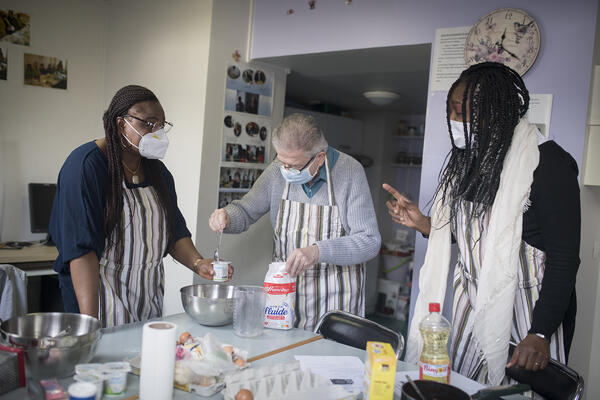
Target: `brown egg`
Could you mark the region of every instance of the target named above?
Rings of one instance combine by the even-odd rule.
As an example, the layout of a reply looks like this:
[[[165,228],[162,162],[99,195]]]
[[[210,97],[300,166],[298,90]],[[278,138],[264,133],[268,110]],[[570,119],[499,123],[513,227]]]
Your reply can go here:
[[[223,349],[225,353],[232,355],[234,350],[233,351],[233,346],[229,345],[225,345],[224,347],[223,345]]]
[[[192,337],[190,333],[188,332],[184,332],[180,335],[179,339],[179,343],[183,345],[184,343],[185,345],[186,341]]]
[[[234,364],[236,364],[238,366],[242,367],[246,365],[246,362],[240,357],[238,357],[234,359]]]
[[[236,395],[234,399],[235,400],[254,400],[252,392],[246,389],[241,389]]]

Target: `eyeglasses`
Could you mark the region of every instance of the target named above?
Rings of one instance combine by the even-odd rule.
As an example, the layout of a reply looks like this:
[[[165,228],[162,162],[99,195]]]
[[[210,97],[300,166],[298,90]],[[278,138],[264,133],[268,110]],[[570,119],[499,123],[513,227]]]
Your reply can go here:
[[[150,122],[129,114],[127,114],[123,117],[130,117],[144,123],[145,124],[150,128],[150,132],[155,132],[161,129],[164,129],[165,133],[169,132],[173,126],[173,124],[171,123],[166,121],[162,122]]]
[[[310,158],[306,164],[299,169],[291,167],[286,166],[283,162],[278,159],[277,160],[277,155],[273,162],[289,171],[293,173],[299,174],[303,170],[310,165],[312,161],[316,158],[319,153],[316,154]]]

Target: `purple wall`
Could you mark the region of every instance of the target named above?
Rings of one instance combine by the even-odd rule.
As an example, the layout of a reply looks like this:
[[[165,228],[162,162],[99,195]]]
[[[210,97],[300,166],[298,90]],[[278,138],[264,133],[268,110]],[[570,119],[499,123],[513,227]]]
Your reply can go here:
[[[598,1],[594,0],[559,1],[555,0],[504,1],[452,0],[355,0],[347,7],[342,0],[317,0],[316,9],[310,10],[305,0],[255,0],[251,53],[252,58],[270,57],[377,47],[433,43],[436,28],[471,26],[482,16],[493,9],[508,7],[522,8],[537,20],[541,33],[541,49],[536,63],[523,79],[531,93],[552,93],[554,97],[550,130],[556,141],[568,151],[581,163],[584,142]],[[443,160],[450,147],[444,123],[445,113],[445,92],[430,93],[427,110],[420,202],[422,208],[431,199]],[[424,258],[426,242],[417,235],[415,266],[420,266]],[[294,14],[286,15],[288,9],[294,9]],[[413,286],[418,287],[418,273]],[[413,289],[413,300],[417,292]]]

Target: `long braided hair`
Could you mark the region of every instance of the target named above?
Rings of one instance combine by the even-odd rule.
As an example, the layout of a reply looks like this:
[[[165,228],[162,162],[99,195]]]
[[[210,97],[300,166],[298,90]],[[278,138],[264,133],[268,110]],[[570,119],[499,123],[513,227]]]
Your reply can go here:
[[[124,176],[121,157],[121,151],[129,146],[123,139],[117,125],[117,118],[127,115],[130,109],[139,103],[147,101],[159,102],[153,92],[144,87],[136,85],[128,85],[117,91],[103,117],[107,151],[109,179],[106,198],[104,225],[105,234],[108,239],[106,251],[114,247],[119,253],[123,253],[124,236],[123,215],[123,188]],[[152,185],[157,194],[161,206],[165,213],[167,226],[167,237],[168,249],[172,246],[172,239],[174,212],[172,197],[164,178],[160,161],[142,157],[140,162],[146,178]]]
[[[446,104],[447,124],[452,144],[448,162],[441,174],[436,194],[441,190],[443,203],[448,202],[450,209],[450,219],[454,224],[460,206],[465,200],[472,202],[469,225],[492,207],[499,184],[504,160],[511,143],[515,127],[528,110],[529,102],[529,95],[523,81],[517,72],[502,64],[493,62],[485,62],[472,66],[463,72],[449,90]],[[452,108],[451,95],[462,84],[465,88],[462,98],[462,111],[466,145],[463,150],[455,146],[451,133],[450,116]]]

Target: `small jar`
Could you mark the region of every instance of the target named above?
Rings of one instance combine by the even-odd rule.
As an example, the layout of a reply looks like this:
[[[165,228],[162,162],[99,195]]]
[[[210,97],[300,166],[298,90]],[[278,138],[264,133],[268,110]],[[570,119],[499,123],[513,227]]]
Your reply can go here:
[[[224,282],[228,280],[229,276],[229,264],[232,262],[227,261],[223,261],[219,260],[221,261],[214,261],[212,262],[214,271],[213,280],[213,281],[220,282]]]

